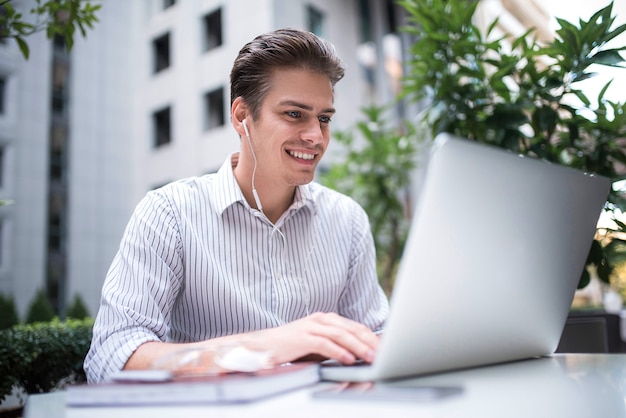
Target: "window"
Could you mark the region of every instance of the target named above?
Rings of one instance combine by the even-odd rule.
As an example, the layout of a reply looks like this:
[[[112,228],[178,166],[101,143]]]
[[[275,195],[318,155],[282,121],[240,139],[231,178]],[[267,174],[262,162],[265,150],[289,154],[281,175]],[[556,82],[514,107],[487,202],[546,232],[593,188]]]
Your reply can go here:
[[[4,184],[4,176],[5,156],[5,150],[4,146],[0,146],[0,188],[2,188]]]
[[[66,44],[65,37],[60,35],[55,35],[53,39],[53,45],[55,50],[59,52],[63,52],[63,51],[67,52],[66,49]]]
[[[153,57],[154,55],[153,68],[155,74],[169,67],[170,65],[170,36],[168,32],[153,41]]]
[[[166,144],[171,143],[171,109],[168,105],[168,107],[158,111],[153,114],[154,143],[154,147],[159,147]]]
[[[368,0],[359,0],[359,12],[360,34],[360,39],[362,43],[373,41],[371,12]]]
[[[210,130],[225,125],[224,99],[224,88],[220,88],[205,94],[205,130]]]
[[[2,17],[2,19],[0,19],[0,22],[5,22],[6,18],[7,12],[5,7],[0,7],[0,17]],[[0,45],[6,45],[7,43],[7,39],[9,38],[1,37],[0,38]],[[0,24],[0,33],[4,33],[6,30],[6,25],[1,23]]]
[[[52,111],[54,114],[61,115],[65,114],[66,106],[64,91],[59,89],[54,89],[52,93]]]
[[[51,155],[49,163],[49,173],[50,181],[56,181],[60,182],[64,180],[64,162],[61,155]]]
[[[64,224],[64,219],[66,202],[62,193],[57,192],[48,196],[48,248],[50,251],[57,252],[62,249]]]
[[[323,36],[323,25],[324,17],[322,12],[312,6],[307,6],[307,20],[308,30],[313,33],[319,36]]]
[[[0,76],[0,114],[4,114],[6,110],[5,111],[6,90],[6,79],[4,76]]]
[[[5,225],[4,221],[0,218],[0,265],[4,265],[4,235]]]
[[[204,52],[209,51],[217,47],[221,46],[223,42],[222,29],[222,24],[221,9],[217,9],[217,10],[207,15],[203,18],[204,24]]]
[[[177,0],[163,0],[163,9],[166,9],[174,5],[175,5],[176,1]]]
[[[49,170],[50,180],[55,181],[62,181],[64,172],[66,168],[65,155],[67,151],[68,143],[68,131],[66,125],[58,120],[54,120],[50,130],[49,161]]]
[[[52,80],[52,112],[57,115],[64,115],[68,105],[67,92],[69,69],[68,63],[61,60],[56,60],[53,65]]]

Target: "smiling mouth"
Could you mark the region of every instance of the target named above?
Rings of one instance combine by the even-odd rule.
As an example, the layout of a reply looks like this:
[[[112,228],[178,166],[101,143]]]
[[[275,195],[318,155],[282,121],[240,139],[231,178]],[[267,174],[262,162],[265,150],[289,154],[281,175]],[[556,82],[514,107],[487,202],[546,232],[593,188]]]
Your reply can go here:
[[[300,159],[307,160],[312,160],[315,158],[315,154],[311,154],[307,153],[292,151],[288,151],[288,154],[293,157]]]

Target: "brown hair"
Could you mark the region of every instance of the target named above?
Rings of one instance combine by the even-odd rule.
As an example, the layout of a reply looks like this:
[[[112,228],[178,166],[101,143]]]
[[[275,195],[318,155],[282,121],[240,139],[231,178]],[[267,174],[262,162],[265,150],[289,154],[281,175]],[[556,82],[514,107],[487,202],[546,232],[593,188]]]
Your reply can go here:
[[[237,97],[241,97],[249,108],[253,119],[257,117],[263,100],[267,95],[270,88],[270,75],[273,70],[279,68],[300,68],[307,69],[325,74],[333,87],[344,75],[344,65],[336,54],[334,46],[312,33],[293,29],[280,29],[259,36],[244,46],[240,51],[234,62],[230,76],[231,88],[231,105]]]

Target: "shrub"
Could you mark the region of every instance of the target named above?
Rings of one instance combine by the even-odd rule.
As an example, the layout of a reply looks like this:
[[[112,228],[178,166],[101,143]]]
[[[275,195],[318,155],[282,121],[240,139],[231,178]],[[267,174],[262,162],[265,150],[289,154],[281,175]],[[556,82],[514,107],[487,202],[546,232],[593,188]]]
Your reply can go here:
[[[61,387],[66,384],[84,382],[86,378],[83,369],[83,362],[90,345],[92,333],[93,319],[89,318],[82,320],[72,320],[60,321],[56,319],[50,322],[41,322],[23,325],[17,325],[11,328],[0,331],[0,397],[0,402],[9,394],[15,385],[23,388],[27,394],[48,392]]]
[[[599,278],[609,284],[614,267],[626,260],[626,224],[617,220],[626,209],[626,194],[619,184],[626,176],[624,165],[626,158],[626,102],[609,100],[606,94],[612,87],[609,80],[596,97],[588,96],[580,82],[596,76],[594,66],[600,65],[625,69],[626,60],[620,53],[626,49],[626,45],[612,43],[626,32],[626,24],[614,27],[613,1],[588,18],[573,23],[557,18],[556,38],[546,43],[539,42],[531,30],[518,37],[495,36],[500,22],[494,19],[484,34],[473,20],[479,0],[399,0],[408,13],[409,24],[404,30],[416,40],[409,52],[408,72],[402,94],[417,102],[427,101],[427,106],[421,115],[421,121],[427,123],[431,137],[444,132],[504,148],[522,154],[608,177],[615,183],[605,206],[606,216],[613,218],[615,226],[598,229],[587,262],[587,266],[593,266]],[[589,271],[585,268],[579,282],[579,288],[585,287],[590,281]]]
[[[18,323],[19,319],[17,311],[15,305],[14,300],[12,296],[6,296],[0,293],[0,330],[9,328]]]
[[[86,318],[90,316],[88,310],[85,305],[80,295],[75,295],[73,301],[67,309],[66,314],[66,318],[81,319]]]
[[[363,119],[357,123],[354,130],[336,132],[334,137],[338,143],[344,146],[347,153],[343,161],[333,164],[327,172],[321,175],[322,183],[354,198],[364,209],[368,215],[376,249],[379,280],[386,293],[390,295],[396,270],[401,257],[408,229],[408,220],[406,214],[410,205],[410,197],[408,193],[412,170],[416,167],[415,160],[417,145],[410,138],[416,138],[415,127],[405,121],[401,127],[389,124],[389,107],[368,106],[361,108]]]
[[[29,307],[26,319],[26,323],[44,322],[48,322],[52,320],[55,316],[54,309],[43,290],[39,290],[36,294],[34,298]]]

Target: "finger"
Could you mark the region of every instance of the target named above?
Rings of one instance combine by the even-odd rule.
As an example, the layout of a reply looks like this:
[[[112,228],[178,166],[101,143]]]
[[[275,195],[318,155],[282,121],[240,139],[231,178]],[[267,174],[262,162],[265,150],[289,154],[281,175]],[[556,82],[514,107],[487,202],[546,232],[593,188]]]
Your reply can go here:
[[[375,354],[375,349],[365,342],[357,335],[346,331],[346,329],[325,325],[315,330],[316,335],[325,339],[340,349],[336,350],[341,353],[342,356],[339,360],[345,363],[352,363],[358,359],[368,362],[372,362]]]
[[[308,335],[307,342],[307,346],[309,351],[344,364],[354,364],[358,357],[348,349],[337,343],[322,333]]]
[[[372,362],[374,357],[377,344],[377,339],[369,329],[346,319],[337,321],[336,318],[315,318],[309,331],[313,335],[321,338],[321,340],[316,340],[318,353],[326,355],[341,362],[351,364],[358,359],[368,362]],[[328,350],[323,352],[320,350]]]
[[[367,358],[362,357],[365,361],[368,357],[364,351],[374,351],[378,348],[379,338],[376,334],[363,324],[353,321],[335,314],[322,314],[312,318],[321,324],[330,328],[325,329],[333,339],[348,345],[348,347],[355,346],[361,348],[354,353],[360,356],[366,355]],[[361,344],[365,344],[367,348],[361,346]],[[338,332],[332,332],[335,328]]]

